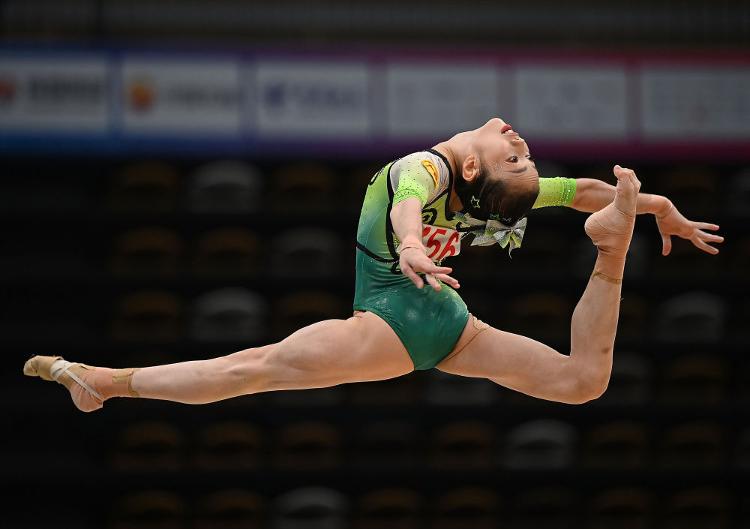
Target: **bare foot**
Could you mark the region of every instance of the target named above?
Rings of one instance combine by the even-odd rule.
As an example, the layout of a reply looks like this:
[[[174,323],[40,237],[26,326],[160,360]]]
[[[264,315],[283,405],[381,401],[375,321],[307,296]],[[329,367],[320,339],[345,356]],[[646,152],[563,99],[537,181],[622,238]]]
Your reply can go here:
[[[601,210],[590,215],[585,224],[585,231],[602,254],[624,259],[630,243],[635,222],[638,191],[641,184],[632,170],[615,165],[614,173],[618,180],[614,201]]]

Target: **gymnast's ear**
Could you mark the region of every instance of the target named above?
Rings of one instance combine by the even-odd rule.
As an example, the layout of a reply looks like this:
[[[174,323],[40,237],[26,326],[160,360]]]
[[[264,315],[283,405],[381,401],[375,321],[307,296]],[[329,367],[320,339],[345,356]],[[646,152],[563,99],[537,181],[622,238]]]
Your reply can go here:
[[[464,160],[462,166],[462,175],[464,179],[468,182],[472,182],[478,177],[481,172],[481,165],[478,157],[474,154],[469,154]]]

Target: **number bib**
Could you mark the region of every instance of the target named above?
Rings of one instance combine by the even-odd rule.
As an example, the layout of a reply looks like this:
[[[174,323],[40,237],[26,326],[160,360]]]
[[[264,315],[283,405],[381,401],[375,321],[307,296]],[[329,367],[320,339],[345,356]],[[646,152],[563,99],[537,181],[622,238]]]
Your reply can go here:
[[[460,234],[455,230],[448,228],[429,225],[423,225],[422,240],[427,256],[435,262],[439,262],[448,257],[454,256],[460,254]]]

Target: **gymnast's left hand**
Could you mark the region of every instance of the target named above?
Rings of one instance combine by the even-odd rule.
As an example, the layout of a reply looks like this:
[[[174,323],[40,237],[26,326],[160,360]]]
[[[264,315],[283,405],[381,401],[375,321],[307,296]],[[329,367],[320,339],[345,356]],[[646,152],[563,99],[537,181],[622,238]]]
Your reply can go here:
[[[716,234],[708,233],[703,230],[708,230],[715,231],[719,229],[719,225],[708,223],[691,221],[684,217],[670,201],[668,211],[660,215],[656,214],[656,218],[657,226],[661,235],[663,244],[662,255],[667,256],[671,251],[672,245],[671,236],[674,235],[692,242],[694,246],[707,253],[714,255],[719,253],[718,249],[709,243],[717,244],[724,241],[723,237]]]

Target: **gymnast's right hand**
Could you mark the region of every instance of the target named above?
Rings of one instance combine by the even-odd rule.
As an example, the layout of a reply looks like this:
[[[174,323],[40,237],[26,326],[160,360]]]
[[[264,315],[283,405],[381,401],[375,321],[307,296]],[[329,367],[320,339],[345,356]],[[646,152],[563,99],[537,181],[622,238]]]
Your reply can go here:
[[[456,289],[460,287],[459,282],[448,275],[452,272],[452,268],[438,266],[427,256],[423,247],[415,246],[407,246],[401,250],[399,264],[401,271],[405,275],[420,289],[424,286],[424,282],[422,278],[419,274],[424,274],[427,281],[435,291],[440,291],[442,287],[441,282],[447,284]]]

